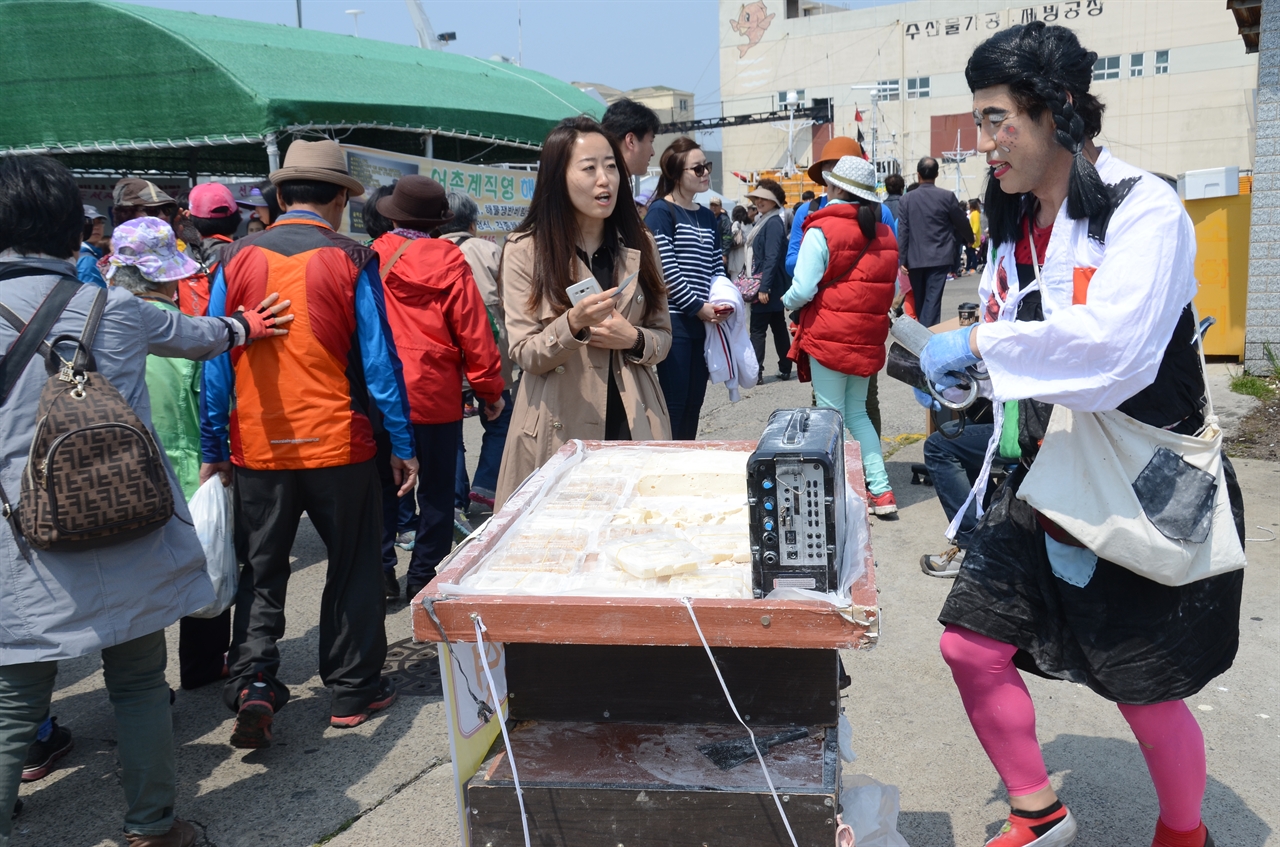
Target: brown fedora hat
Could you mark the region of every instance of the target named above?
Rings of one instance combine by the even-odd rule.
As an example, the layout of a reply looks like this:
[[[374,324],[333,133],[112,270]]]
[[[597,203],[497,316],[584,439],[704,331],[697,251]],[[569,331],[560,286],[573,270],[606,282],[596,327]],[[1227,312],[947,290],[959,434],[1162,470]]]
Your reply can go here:
[[[286,152],[284,166],[268,175],[270,180],[276,186],[291,180],[310,180],[336,184],[347,189],[351,198],[357,198],[365,194],[365,186],[349,174],[343,153],[337,142],[327,139],[312,142],[297,140],[291,143]]]
[[[829,162],[833,164],[846,156],[864,157],[863,149],[857,140],[846,136],[836,136],[826,142],[818,159],[811,165],[807,172],[810,180],[821,185],[826,186],[822,172],[822,165]]]
[[[440,183],[427,177],[415,174],[402,177],[396,183],[392,193],[380,199],[376,205],[376,211],[383,216],[398,223],[417,224],[416,228],[430,229],[452,220],[454,216],[450,210],[445,189]]]

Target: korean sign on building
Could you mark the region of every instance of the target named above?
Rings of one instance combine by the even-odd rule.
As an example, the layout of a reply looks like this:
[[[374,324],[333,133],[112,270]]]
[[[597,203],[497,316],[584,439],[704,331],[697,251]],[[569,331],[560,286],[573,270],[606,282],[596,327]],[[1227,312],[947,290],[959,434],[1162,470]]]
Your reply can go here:
[[[1042,3],[1004,10],[935,20],[916,21],[905,24],[904,35],[909,43],[922,42],[932,38],[962,35],[978,35],[983,38],[1004,27],[1041,21],[1050,24],[1070,26],[1082,17],[1098,17],[1104,13],[1104,0],[1063,0],[1062,2]]]
[[[477,227],[478,235],[501,244],[527,213],[537,176],[531,172],[479,166],[433,159],[349,145],[342,145],[350,173],[369,189],[390,185],[401,177],[410,174],[426,176],[440,183],[448,191],[469,195],[476,203],[480,212]],[[363,201],[355,200],[349,205],[344,231],[363,235]]]

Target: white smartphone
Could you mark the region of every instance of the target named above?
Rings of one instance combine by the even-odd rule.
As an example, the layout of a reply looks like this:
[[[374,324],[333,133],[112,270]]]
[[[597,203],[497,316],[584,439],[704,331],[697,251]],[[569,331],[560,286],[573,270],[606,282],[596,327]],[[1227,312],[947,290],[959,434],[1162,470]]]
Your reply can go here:
[[[590,277],[565,288],[571,303],[575,305],[580,301],[589,295],[603,293],[595,277]]]

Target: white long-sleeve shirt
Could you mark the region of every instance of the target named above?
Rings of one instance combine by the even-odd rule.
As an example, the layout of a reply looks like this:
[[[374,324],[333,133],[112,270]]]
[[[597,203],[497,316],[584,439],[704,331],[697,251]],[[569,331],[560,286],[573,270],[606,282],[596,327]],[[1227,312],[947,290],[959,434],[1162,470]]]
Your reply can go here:
[[[1006,274],[1010,288],[998,321],[980,325],[975,341],[991,376],[992,393],[997,401],[1032,398],[1081,411],[1111,410],[1153,382],[1182,309],[1196,294],[1194,267],[1196,248],[1194,228],[1174,190],[1161,179],[1117,159],[1103,147],[1095,167],[1108,186],[1130,178],[1138,181],[1112,215],[1103,244],[1088,236],[1089,220],[1070,220],[1065,203],[1059,210],[1041,271],[1043,322],[1015,322],[1018,283],[1013,244],[1001,245],[994,261],[988,262],[978,293],[984,307],[993,296],[998,274]],[[1084,279],[1092,271],[1084,303],[1072,305],[1076,277]]]

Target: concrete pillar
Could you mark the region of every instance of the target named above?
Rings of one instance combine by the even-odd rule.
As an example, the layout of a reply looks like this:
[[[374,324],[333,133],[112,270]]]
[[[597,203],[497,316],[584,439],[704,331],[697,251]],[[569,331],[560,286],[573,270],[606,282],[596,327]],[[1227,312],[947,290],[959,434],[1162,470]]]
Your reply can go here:
[[[1271,367],[1264,351],[1264,343],[1280,358],[1280,0],[1264,0],[1262,16],[1259,51],[1256,147],[1253,186],[1249,278],[1246,325],[1245,366],[1252,373],[1267,373]]]

